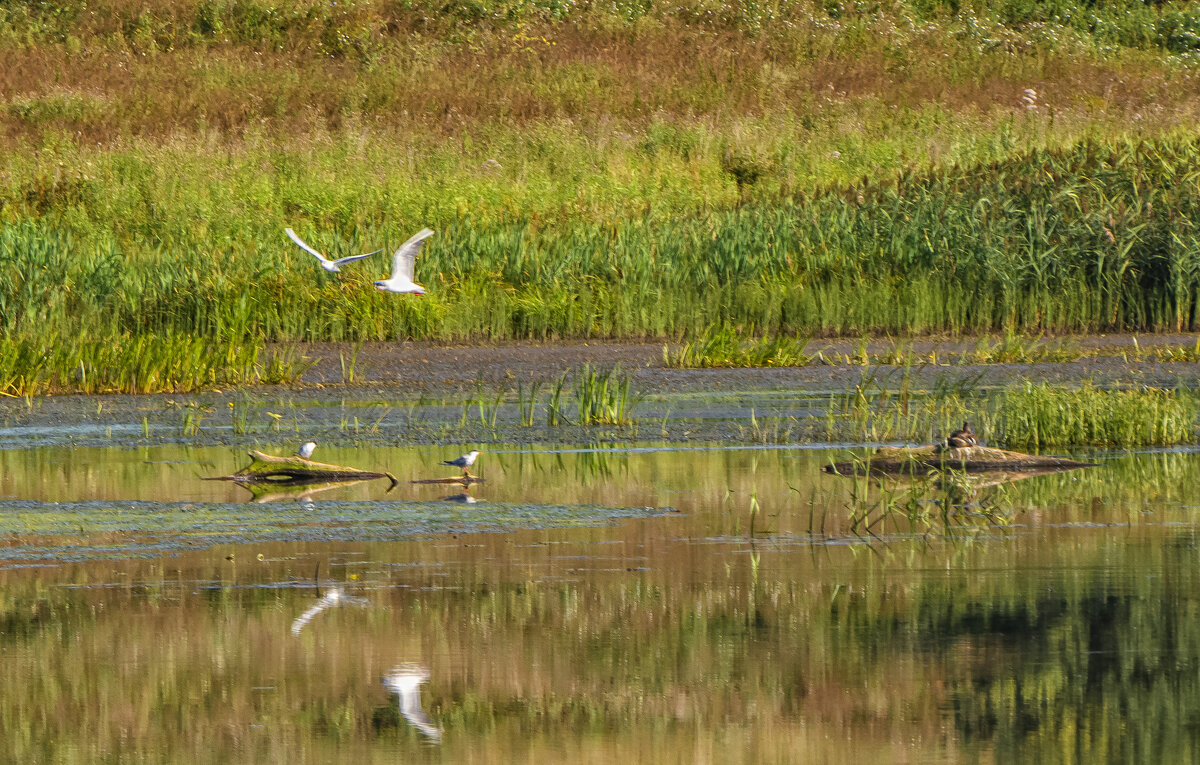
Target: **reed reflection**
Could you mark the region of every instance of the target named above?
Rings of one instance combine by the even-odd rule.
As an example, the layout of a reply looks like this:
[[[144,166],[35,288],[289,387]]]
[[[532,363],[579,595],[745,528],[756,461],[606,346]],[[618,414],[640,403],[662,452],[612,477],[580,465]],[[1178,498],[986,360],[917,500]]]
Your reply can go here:
[[[348,595],[341,584],[331,583],[322,588],[319,581],[319,571],[320,565],[318,564],[314,579],[314,589],[316,601],[293,621],[290,630],[292,634],[298,636],[306,625],[324,611],[333,608],[346,606],[365,607],[370,604],[367,598],[359,596]]]
[[[420,685],[429,680],[430,672],[425,667],[411,663],[404,663],[396,667],[380,680],[388,691],[397,695],[400,713],[406,720],[431,741],[435,743],[441,743],[442,732],[430,719],[422,707],[420,697]]]

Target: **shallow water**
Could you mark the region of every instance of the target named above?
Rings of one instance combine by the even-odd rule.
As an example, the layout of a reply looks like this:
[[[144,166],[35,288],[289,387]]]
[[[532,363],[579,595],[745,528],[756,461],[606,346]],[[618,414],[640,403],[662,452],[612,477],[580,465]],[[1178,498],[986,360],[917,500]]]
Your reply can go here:
[[[1088,453],[1100,467],[963,492],[930,486],[880,488],[820,472],[848,449],[645,443],[601,448],[486,446],[469,504],[457,488],[409,482],[454,473],[436,464],[469,448],[320,447],[321,461],[391,472],[400,482],[372,481],[264,502],[236,484],[203,480],[231,473],[247,462],[243,448],[169,446],[125,449],[52,446],[0,450],[0,759],[7,761],[304,762],[350,761],[612,762],[622,757],[658,762],[923,762],[1193,761],[1198,753],[1200,685],[1200,456],[1191,452]]]

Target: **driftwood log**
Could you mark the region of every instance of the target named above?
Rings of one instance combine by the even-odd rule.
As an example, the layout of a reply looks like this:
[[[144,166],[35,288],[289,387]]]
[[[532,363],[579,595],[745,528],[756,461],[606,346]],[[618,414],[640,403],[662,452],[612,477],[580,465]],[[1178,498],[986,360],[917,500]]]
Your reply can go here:
[[[383,478],[388,478],[394,487],[398,480],[389,473],[381,473],[311,461],[298,456],[279,457],[252,450],[248,452],[251,459],[251,464],[232,475],[212,478],[207,480],[224,480],[245,483],[284,484],[302,484],[356,481]]]
[[[469,475],[458,476],[445,478],[425,479],[416,479],[411,481],[412,484],[435,484],[446,485],[453,484],[468,487],[474,484],[485,482],[486,479]]]
[[[1093,466],[1097,463],[1087,463],[1058,457],[1034,455],[981,446],[950,448],[935,445],[919,447],[883,447],[864,459],[838,462],[824,467],[825,472],[843,475],[900,475],[923,474],[937,470],[950,470],[970,473],[1001,472],[1012,474],[1044,474]]]

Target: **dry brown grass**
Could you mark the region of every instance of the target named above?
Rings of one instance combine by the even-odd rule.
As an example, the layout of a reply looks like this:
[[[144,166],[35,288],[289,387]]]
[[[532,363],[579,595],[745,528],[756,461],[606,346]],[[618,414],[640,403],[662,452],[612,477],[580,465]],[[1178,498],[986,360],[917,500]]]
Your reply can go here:
[[[736,120],[777,114],[819,120],[830,110],[866,100],[887,108],[935,103],[945,110],[984,113],[1017,108],[1019,93],[1031,86],[1056,110],[1131,114],[1148,106],[1165,115],[1190,107],[1200,93],[1200,82],[1150,58],[1114,63],[1065,54],[988,53],[965,66],[944,37],[918,38],[899,50],[882,38],[868,38],[850,52],[832,43],[818,50],[803,44],[806,31],[767,39],[744,32],[659,24],[636,30],[577,23],[527,25],[514,30],[478,30],[450,41],[411,33],[421,22],[398,11],[351,9],[362,17],[347,26],[368,30],[372,48],[367,54],[322,55],[322,36],[317,24],[289,30],[283,43],[198,41],[184,22],[196,14],[189,4],[164,0],[146,5],[127,3],[78,25],[84,44],[50,43],[5,51],[5,66],[0,68],[0,133],[7,145],[62,133],[85,143],[106,143],[130,136],[157,137],[211,130],[235,134],[251,129],[274,135],[305,135],[315,128],[338,129],[349,120],[447,135],[478,133],[497,123],[519,127],[551,120],[618,121],[639,126],[662,114],[724,125]],[[142,10],[156,19],[142,39],[128,30]]]

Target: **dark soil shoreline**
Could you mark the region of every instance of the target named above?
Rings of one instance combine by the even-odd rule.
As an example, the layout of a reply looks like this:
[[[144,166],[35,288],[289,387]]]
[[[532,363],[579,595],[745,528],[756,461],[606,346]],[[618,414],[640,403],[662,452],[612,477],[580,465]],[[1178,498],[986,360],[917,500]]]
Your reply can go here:
[[[387,385],[411,391],[413,395],[438,395],[485,389],[549,382],[588,363],[604,368],[618,364],[631,375],[634,388],[647,393],[785,389],[837,391],[856,386],[867,374],[883,381],[903,370],[889,365],[814,364],[797,368],[712,369],[673,369],[663,363],[663,343],[598,342],[512,343],[455,346],[421,342],[367,343],[357,346],[346,343],[305,343],[293,347],[314,364],[299,380],[298,389]],[[1066,362],[983,364],[957,364],[952,356],[975,349],[980,339],[919,339],[905,344],[916,354],[934,354],[950,360],[936,365],[916,363],[909,369],[917,381],[928,382],[950,373],[979,378],[981,386],[1003,385],[1022,380],[1069,383],[1090,380],[1100,385],[1131,383],[1163,386],[1195,381],[1200,373],[1200,363],[1122,359],[1121,349],[1195,346],[1198,335],[1173,335],[1105,335],[1044,339],[1041,344],[1053,348],[1059,341],[1083,352],[1098,351],[1099,357]],[[856,353],[860,340],[835,339],[811,341],[806,351],[832,358]],[[868,341],[867,353],[884,354],[897,344],[887,340]],[[354,386],[346,386],[344,369],[353,361]]]

